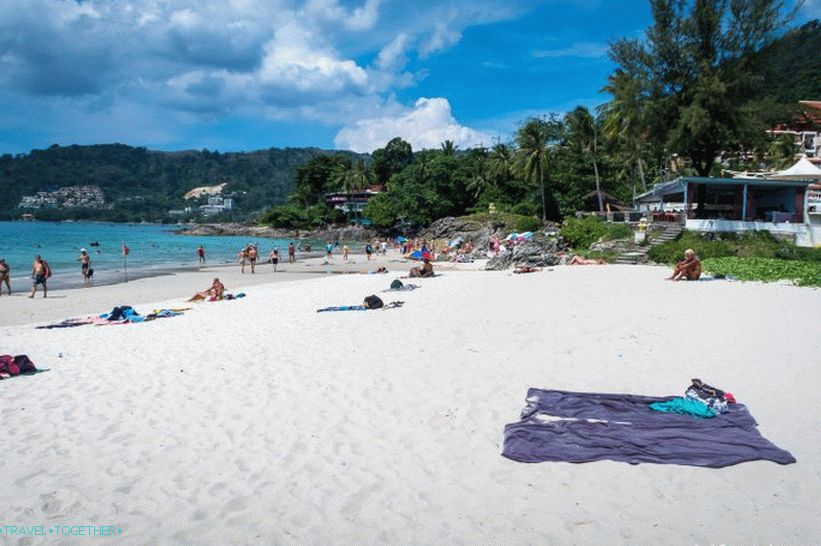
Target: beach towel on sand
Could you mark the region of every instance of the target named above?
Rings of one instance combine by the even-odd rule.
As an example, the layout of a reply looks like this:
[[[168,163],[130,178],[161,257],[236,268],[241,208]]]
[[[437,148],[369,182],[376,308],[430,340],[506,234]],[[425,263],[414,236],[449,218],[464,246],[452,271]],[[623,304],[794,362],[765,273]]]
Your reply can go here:
[[[605,460],[621,461],[636,464],[644,462],[664,464],[675,464],[719,468],[754,460],[767,460],[782,464],[797,462],[790,453],[775,446],[760,434],[755,420],[743,404],[731,404],[727,412],[708,419],[650,410],[649,405],[656,402],[668,402],[676,397],[654,397],[620,394],[581,393],[530,388],[520,422],[505,425],[503,456],[519,462],[557,461],[578,463]]]
[[[405,302],[400,301],[395,301],[389,303],[378,309],[373,309],[369,308],[364,305],[338,306],[322,308],[317,310],[317,312],[353,311],[358,311],[381,310],[392,309],[401,307]]]

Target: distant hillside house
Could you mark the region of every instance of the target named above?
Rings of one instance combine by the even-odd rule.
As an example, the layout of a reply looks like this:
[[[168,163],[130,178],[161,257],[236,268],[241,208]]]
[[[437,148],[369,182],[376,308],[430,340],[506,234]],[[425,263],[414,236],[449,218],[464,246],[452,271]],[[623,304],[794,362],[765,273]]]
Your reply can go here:
[[[233,209],[233,199],[229,198],[224,198],[220,196],[213,196],[208,198],[208,203],[204,205],[199,206],[198,210],[200,214],[206,217],[228,211]]]
[[[790,124],[782,124],[777,126],[772,130],[768,131],[772,136],[789,135],[793,137],[798,148],[798,153],[804,154],[811,162],[818,164],[821,160],[821,101],[801,100],[799,104],[798,113]]]
[[[221,194],[223,189],[228,183],[223,183],[213,186],[203,186],[194,188],[186,193],[183,198],[187,200],[199,198],[207,195],[212,196]]]
[[[375,188],[370,188],[362,191],[350,192],[335,192],[326,194],[325,199],[327,205],[347,213],[361,213],[364,207],[370,198],[379,193]]]
[[[18,206],[19,209],[62,209],[81,208],[100,209],[105,207],[104,193],[98,185],[81,185],[77,186],[62,187],[53,192],[38,192],[33,196],[23,196]]]

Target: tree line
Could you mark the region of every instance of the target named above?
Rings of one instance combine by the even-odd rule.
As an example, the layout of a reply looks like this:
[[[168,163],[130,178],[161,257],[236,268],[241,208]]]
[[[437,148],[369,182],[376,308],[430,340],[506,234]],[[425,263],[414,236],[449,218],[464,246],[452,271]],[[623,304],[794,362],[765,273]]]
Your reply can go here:
[[[677,175],[721,175],[723,169],[767,169],[784,167],[793,160],[796,149],[790,137],[772,138],[765,131],[776,124],[791,121],[797,113],[797,101],[821,90],[821,56],[810,53],[821,43],[821,25],[817,20],[782,34],[794,14],[785,1],[773,0],[651,0],[653,22],[641,37],[620,39],[610,45],[609,54],[616,66],[603,88],[611,100],[594,110],[580,106],[562,116],[552,115],[525,120],[509,142],[499,142],[490,147],[460,150],[449,140],[438,149],[413,151],[410,144],[397,137],[373,153],[372,159],[329,156],[313,158],[297,169],[293,193],[286,204],[272,208],[261,218],[264,222],[284,227],[312,227],[346,220],[343,214],[325,205],[324,194],[334,191],[351,191],[378,184],[384,191],[371,198],[362,214],[381,230],[425,226],[438,218],[488,210],[491,202],[497,210],[535,216],[543,220],[560,220],[580,210],[605,210],[607,204],[618,201],[630,205],[635,197],[657,181]]]

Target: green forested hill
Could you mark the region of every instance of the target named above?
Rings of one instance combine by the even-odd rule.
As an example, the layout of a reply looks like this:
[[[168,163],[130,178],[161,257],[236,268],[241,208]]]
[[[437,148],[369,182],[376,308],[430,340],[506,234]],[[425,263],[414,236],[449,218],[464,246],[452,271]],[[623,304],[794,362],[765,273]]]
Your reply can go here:
[[[794,105],[798,100],[821,100],[821,21],[816,19],[798,28],[792,30],[760,52],[760,60],[766,87],[766,93],[782,104]]]
[[[292,190],[295,168],[314,156],[327,153],[315,148],[272,149],[243,153],[221,153],[207,151],[160,152],[119,144],[82,146],[76,145],[64,147],[55,145],[45,150],[33,150],[30,154],[0,156],[0,218],[17,218],[21,212],[15,208],[23,195],[31,195],[38,191],[52,191],[64,186],[95,184],[102,188],[107,203],[114,205],[111,209],[99,210],[72,209],[61,211],[37,210],[37,217],[46,219],[84,218],[114,221],[156,221],[164,219],[168,210],[184,206],[183,194],[194,187],[227,183],[224,194],[233,196],[240,217],[282,202]]]

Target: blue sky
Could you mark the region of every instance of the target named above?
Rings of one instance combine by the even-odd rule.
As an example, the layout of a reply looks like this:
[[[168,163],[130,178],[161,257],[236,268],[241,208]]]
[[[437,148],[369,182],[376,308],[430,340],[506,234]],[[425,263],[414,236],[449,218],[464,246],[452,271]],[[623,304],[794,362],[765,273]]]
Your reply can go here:
[[[398,135],[410,141],[415,149],[434,147],[447,138],[462,147],[508,140],[518,124],[529,116],[563,112],[581,104],[592,108],[607,99],[600,91],[613,67],[607,56],[607,43],[623,36],[637,36],[651,21],[647,0],[185,0],[18,0],[0,3],[0,153],[22,153],[56,143],[61,145],[119,142],[162,150],[201,149],[238,151],[277,147],[313,146],[369,152]],[[821,0],[806,0],[797,22],[821,16]]]

